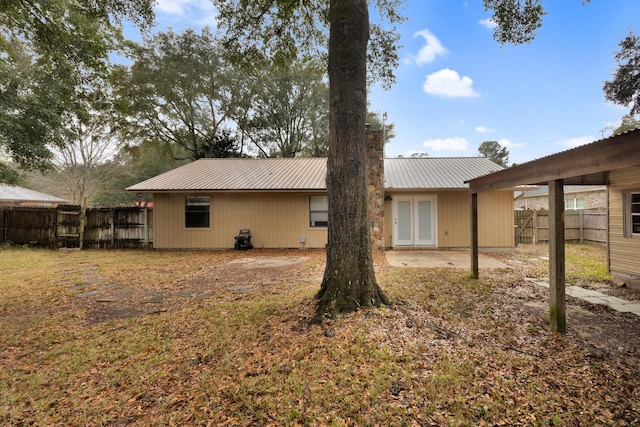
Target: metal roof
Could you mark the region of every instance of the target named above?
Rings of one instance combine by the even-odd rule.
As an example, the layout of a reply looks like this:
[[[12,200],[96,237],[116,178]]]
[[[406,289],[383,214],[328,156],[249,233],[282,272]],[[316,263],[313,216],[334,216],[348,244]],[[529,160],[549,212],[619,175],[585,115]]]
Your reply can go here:
[[[231,190],[325,190],[326,158],[266,158],[258,159],[236,158],[224,159],[201,159],[129,187],[128,191],[158,191]]]
[[[602,191],[606,191],[606,186],[598,185],[568,185],[564,187],[564,194],[572,193],[589,192]],[[545,196],[549,194],[548,185],[541,185],[531,190],[525,190],[525,193],[523,197],[534,197]]]
[[[158,191],[200,191],[209,190],[218,191],[233,190],[237,191],[316,190],[326,190],[326,158],[273,158],[253,159],[242,158],[238,159],[201,159],[127,188],[128,191],[149,192]],[[436,158],[425,158],[389,158],[384,160],[385,189],[464,189],[469,187],[464,181],[503,169],[484,157]]]
[[[607,185],[609,171],[640,165],[640,128],[615,135],[585,145],[550,155],[491,174],[473,179],[469,182],[472,193],[498,190],[521,185],[545,185],[552,181],[562,180],[564,185]]]
[[[5,201],[36,202],[66,203],[67,200],[43,193],[21,187],[4,184],[0,184],[0,201]]]
[[[433,158],[425,157],[423,158],[391,158],[385,159],[385,189],[466,189],[469,185],[465,181],[504,169],[487,158],[481,157]]]

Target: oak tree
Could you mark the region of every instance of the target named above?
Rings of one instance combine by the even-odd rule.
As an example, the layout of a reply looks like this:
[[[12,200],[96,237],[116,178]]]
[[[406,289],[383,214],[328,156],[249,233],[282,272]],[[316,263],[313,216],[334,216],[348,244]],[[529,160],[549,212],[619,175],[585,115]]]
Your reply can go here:
[[[132,44],[128,54],[134,64],[116,66],[112,74],[112,79],[117,108],[120,113],[119,130],[124,140],[140,142],[147,140],[161,141],[171,147],[177,160],[185,154],[192,160],[207,157],[230,157],[236,154],[235,138],[228,130],[235,88],[241,85],[229,64],[221,47],[208,28],[204,28],[200,34],[190,29],[178,34],[170,30],[145,39],[142,45]]]
[[[104,80],[109,60],[109,54],[121,45],[122,39],[121,29],[123,20],[130,21],[144,29],[151,25],[154,17],[152,0],[107,0],[98,2],[91,0],[22,0],[0,2],[0,117],[0,147],[5,149],[15,162],[24,168],[45,170],[51,166],[52,155],[46,144],[64,145],[67,137],[67,124],[71,116],[87,121],[90,113],[95,107],[91,102],[95,83]]]
[[[613,77],[613,79],[604,83],[603,88],[606,99],[622,106],[629,107],[631,116],[640,114],[640,37],[630,34],[624,40],[619,43],[620,51],[615,54],[615,59],[618,63],[618,67]]]
[[[327,261],[316,314],[317,320],[362,307],[377,306],[388,301],[376,282],[373,267],[369,233],[365,156],[366,146],[366,111],[367,75],[378,77],[387,88],[394,80],[393,70],[397,62],[398,35],[395,31],[369,22],[368,4],[367,0],[215,0],[220,12],[220,28],[226,32],[226,45],[230,51],[236,52],[236,61],[241,62],[267,53],[277,60],[287,60],[300,55],[327,55],[330,84],[330,135],[327,180],[329,215]],[[501,43],[521,43],[531,41],[545,13],[540,0],[482,0],[486,10],[492,10],[497,27],[494,37]],[[403,0],[377,0],[376,4],[382,17],[393,24],[403,20],[400,10]],[[325,49],[326,26],[329,28],[328,54]]]

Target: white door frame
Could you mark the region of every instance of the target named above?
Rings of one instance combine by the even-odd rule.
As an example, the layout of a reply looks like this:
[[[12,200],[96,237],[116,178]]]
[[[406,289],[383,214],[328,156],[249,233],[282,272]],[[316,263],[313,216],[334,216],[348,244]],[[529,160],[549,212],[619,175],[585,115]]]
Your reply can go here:
[[[394,195],[392,204],[393,246],[413,247],[428,246],[437,246],[437,194],[407,194],[405,195]],[[430,202],[430,214],[428,218],[430,229],[428,235],[430,239],[422,239],[424,230],[420,230],[420,202]]]

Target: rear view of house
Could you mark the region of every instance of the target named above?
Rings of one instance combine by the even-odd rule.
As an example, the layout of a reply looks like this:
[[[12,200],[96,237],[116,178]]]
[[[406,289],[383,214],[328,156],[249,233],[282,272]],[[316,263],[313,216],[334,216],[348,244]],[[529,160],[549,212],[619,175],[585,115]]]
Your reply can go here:
[[[271,158],[255,159],[239,158],[235,159],[202,159],[129,187],[129,191],[153,194],[154,210],[154,247],[160,249],[225,249],[234,247],[234,238],[242,228],[250,230],[254,248],[323,248],[327,242],[328,207],[326,193],[326,158]],[[374,155],[368,168],[372,235],[374,249],[419,247],[464,248],[469,247],[470,213],[466,180],[502,169],[483,157],[453,158],[405,158],[383,159],[381,149],[378,156]],[[480,202],[486,214],[481,217],[484,232],[480,237],[480,247],[513,247],[513,191],[500,191],[483,194]]]

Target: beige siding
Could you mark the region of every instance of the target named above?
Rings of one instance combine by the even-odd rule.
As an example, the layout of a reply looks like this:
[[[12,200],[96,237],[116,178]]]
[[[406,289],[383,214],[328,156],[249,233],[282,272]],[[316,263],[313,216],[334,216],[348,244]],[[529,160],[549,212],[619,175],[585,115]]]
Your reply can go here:
[[[206,229],[191,229],[185,227],[185,196],[190,193],[154,194],[154,247],[160,249],[186,248],[191,249],[216,249],[233,248],[234,237],[240,229],[251,229],[253,245],[257,248],[301,248],[300,238],[305,236],[307,248],[323,248],[327,242],[327,228],[309,228],[309,195],[322,193],[289,193],[215,192],[202,194],[211,196],[210,217],[210,227]],[[513,247],[513,197],[511,192],[480,193],[479,202],[479,243],[481,247]],[[467,191],[444,191],[430,194],[437,194],[438,248],[460,248],[469,246],[470,220],[469,195]],[[385,201],[384,235],[385,247],[391,247],[393,228],[391,215],[392,201]]]
[[[610,271],[615,274],[628,275],[638,277],[640,276],[640,236],[624,237],[623,230],[624,226],[623,201],[623,192],[632,191],[636,191],[640,192],[640,166],[638,167],[621,169],[610,172],[609,207],[609,246],[610,250],[609,259]]]
[[[478,231],[479,246],[488,248],[495,247],[514,247],[515,238],[513,204],[513,191],[479,192],[478,199]]]
[[[456,192],[446,192],[438,193],[438,246],[445,248],[468,247],[470,240],[470,197],[468,191],[458,191]]]
[[[479,246],[485,248],[501,248],[514,246],[513,192],[509,191],[480,193],[478,202],[479,228]],[[468,248],[470,244],[470,196],[468,191],[444,191],[435,193],[431,192],[426,194],[437,194],[438,248]],[[386,200],[385,205],[385,218],[384,222],[385,238],[385,247],[392,247],[393,238],[392,209],[392,201]]]
[[[154,247],[162,249],[177,248],[204,248],[208,249],[233,248],[235,236],[240,229],[251,229],[253,247],[260,248],[301,248],[300,238],[304,236],[306,240],[305,248],[320,248],[326,245],[327,235],[326,228],[310,228],[309,223],[309,193],[229,193],[223,192],[203,194],[211,197],[210,216],[210,227],[206,229],[191,229],[185,227],[185,194],[154,194]]]

